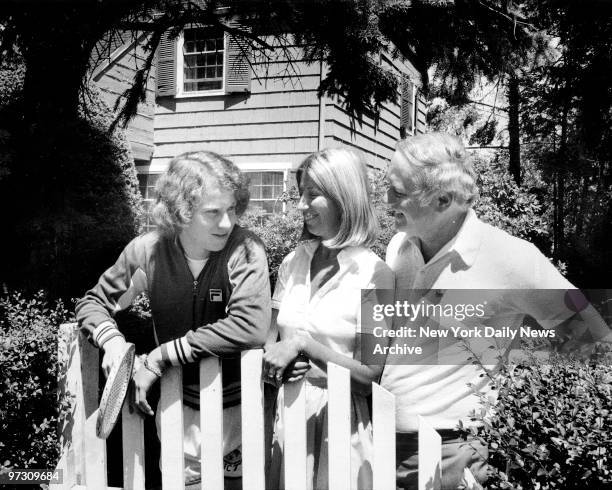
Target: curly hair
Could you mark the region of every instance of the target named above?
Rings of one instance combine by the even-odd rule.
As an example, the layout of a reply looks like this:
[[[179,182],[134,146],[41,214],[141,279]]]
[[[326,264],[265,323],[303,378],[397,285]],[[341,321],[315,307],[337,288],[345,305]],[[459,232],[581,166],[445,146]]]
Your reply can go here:
[[[178,234],[183,227],[189,224],[195,211],[200,207],[203,197],[212,184],[233,192],[236,200],[236,213],[239,217],[247,208],[250,197],[247,179],[240,171],[236,165],[229,160],[213,152],[204,151],[181,154],[172,160],[166,173],[159,178],[156,185],[156,200],[152,212],[152,217],[160,232],[164,234]]]

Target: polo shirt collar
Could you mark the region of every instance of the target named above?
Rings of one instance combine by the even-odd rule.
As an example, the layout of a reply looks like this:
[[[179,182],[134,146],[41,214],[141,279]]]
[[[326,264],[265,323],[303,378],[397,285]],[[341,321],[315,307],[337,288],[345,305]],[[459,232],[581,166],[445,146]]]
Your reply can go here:
[[[341,249],[337,256],[338,263],[341,265],[347,264],[353,257],[356,251],[361,250],[361,247],[348,246]],[[304,242],[304,246],[305,250],[311,260],[315,251],[321,242],[316,239],[311,239]]]
[[[441,258],[454,251],[459,255],[465,264],[469,267],[473,265],[481,245],[482,235],[481,223],[473,209],[469,208],[463,223],[455,236],[440,249],[433,258],[429,261],[427,265],[432,264]]]

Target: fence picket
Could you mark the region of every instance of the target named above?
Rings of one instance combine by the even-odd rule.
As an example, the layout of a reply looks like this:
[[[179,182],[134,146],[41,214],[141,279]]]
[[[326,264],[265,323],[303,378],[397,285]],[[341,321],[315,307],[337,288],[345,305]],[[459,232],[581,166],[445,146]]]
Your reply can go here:
[[[88,488],[92,490],[106,490],[107,485],[106,464],[106,441],[96,436],[96,425],[98,414],[99,362],[99,350],[85,340],[83,336],[79,336],[81,352],[82,393],[84,426],[83,439],[85,459],[85,481]]]
[[[396,487],[395,470],[396,472],[395,437],[395,400],[393,395],[375,383],[372,383],[373,423],[373,437],[374,447],[373,470],[373,484],[375,490],[394,490]]]
[[[84,403],[83,394],[83,368],[81,358],[81,348],[83,342],[78,333],[71,337],[70,354],[70,365],[67,372],[67,392],[74,394],[73,407],[73,427],[70,435],[71,439],[68,446],[67,469],[72,466],[74,473],[72,480],[76,484],[85,484],[85,454],[87,450],[85,446],[85,437],[84,433],[85,423]],[[85,368],[91,368],[91,366],[85,366]]]
[[[441,445],[441,437],[431,426],[424,417],[418,415],[418,425],[419,429],[418,436],[418,490],[439,490],[441,487],[441,456],[442,452]]]
[[[242,427],[243,486],[253,490],[264,490],[265,484],[264,466],[265,462],[264,424],[263,388],[261,375],[263,350],[259,349],[243,352],[241,356],[241,391],[242,409],[241,413]]]
[[[210,357],[200,361],[200,417],[201,439],[201,463],[202,475],[206,475],[206,488],[223,489],[224,481],[223,452],[223,417],[222,394],[222,379],[220,362],[218,358]]]
[[[327,362],[328,388],[328,445],[329,462],[328,466],[329,476],[329,487],[335,490],[349,490],[351,486],[351,447],[350,438],[351,434],[350,387],[350,379],[349,370],[335,364]]]
[[[284,420],[284,481],[286,490],[306,490],[307,486],[306,455],[306,420],[304,379],[294,383],[285,383],[283,386],[284,412],[283,416]]]
[[[123,458],[123,486],[125,490],[145,490],[144,455],[144,432],[143,419],[135,410],[130,414],[129,403],[127,399],[122,409],[122,436]]]
[[[182,367],[170,367],[161,379],[161,394],[160,398],[161,416],[161,456],[162,490],[175,490],[184,488],[184,461],[183,438],[183,415],[182,392]]]

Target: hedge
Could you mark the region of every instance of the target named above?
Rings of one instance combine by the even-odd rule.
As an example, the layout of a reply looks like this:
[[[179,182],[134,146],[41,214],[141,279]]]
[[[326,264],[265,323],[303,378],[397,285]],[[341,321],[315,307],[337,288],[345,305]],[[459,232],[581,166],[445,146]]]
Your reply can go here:
[[[43,292],[38,292],[29,298],[18,292],[4,294],[0,298],[0,380],[2,384],[0,398],[0,471],[10,468],[55,468],[59,453],[58,428],[60,419],[69,409],[69,398],[58,400],[57,387],[57,376],[64,359],[58,359],[57,338],[59,326],[71,316],[62,302],[49,302]]]
[[[485,417],[476,417],[484,424],[478,428],[472,428],[470,432],[488,445],[493,473],[487,487],[493,489],[539,489],[612,488],[612,441],[609,434],[612,423],[612,368],[608,363],[594,364],[558,357],[545,364],[537,363],[510,368],[506,366],[494,383],[499,395],[494,407]],[[483,403],[490,408],[490,402],[483,397]]]
[[[78,120],[60,120],[42,136],[36,132],[38,141],[32,141],[31,128],[24,127],[21,123],[24,108],[21,92],[24,69],[18,64],[0,66],[0,193],[0,208],[7,210],[4,231],[9,240],[5,240],[5,252],[11,259],[0,264],[0,280],[15,288],[33,291],[43,289],[54,296],[68,298],[78,295],[94,283],[101,271],[114,261],[124,245],[140,231],[142,208],[137,177],[130,146],[123,131],[108,132],[115,113],[103,102],[99,89],[92,85],[83,97]]]

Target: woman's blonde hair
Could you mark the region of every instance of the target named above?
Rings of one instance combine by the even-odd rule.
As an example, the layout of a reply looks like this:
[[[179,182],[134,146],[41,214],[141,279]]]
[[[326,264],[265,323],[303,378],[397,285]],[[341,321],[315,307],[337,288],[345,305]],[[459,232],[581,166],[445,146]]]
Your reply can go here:
[[[462,142],[456,137],[449,134],[438,132],[417,135],[401,140],[397,145],[397,150],[410,166],[411,174],[416,190],[411,195],[422,205],[427,205],[435,194],[441,192],[449,193],[460,203],[471,206],[478,196],[475,172]]]
[[[229,160],[213,152],[202,151],[182,154],[172,160],[166,173],[159,178],[156,185],[156,201],[152,211],[152,217],[160,232],[164,234],[178,234],[183,227],[189,224],[194,214],[201,205],[202,199],[212,184],[233,192],[236,202],[236,213],[239,217],[247,208],[250,197],[247,180],[236,166]]]
[[[329,248],[343,248],[349,246],[371,246],[377,238],[378,232],[378,223],[370,199],[370,186],[364,161],[360,154],[344,148],[322,150],[307,157],[298,168],[296,176],[299,185],[305,174],[309,177],[325,197],[331,200],[336,206],[340,213],[340,227],[336,235],[322,243]],[[308,238],[312,237],[305,227],[303,237]]]

